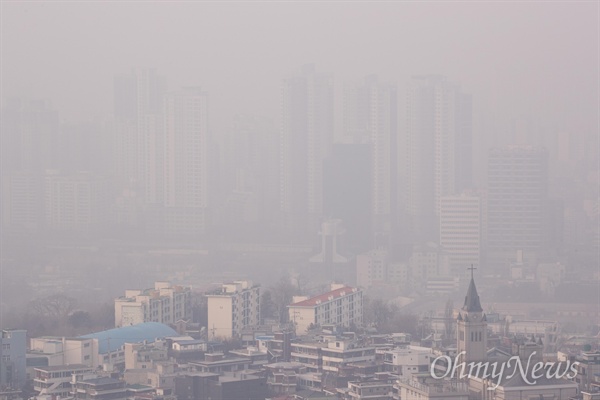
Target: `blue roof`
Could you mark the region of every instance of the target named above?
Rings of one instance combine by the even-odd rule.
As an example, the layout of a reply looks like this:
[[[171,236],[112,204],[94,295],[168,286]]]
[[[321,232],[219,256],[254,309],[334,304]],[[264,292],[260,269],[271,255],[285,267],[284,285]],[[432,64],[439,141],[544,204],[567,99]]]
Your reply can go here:
[[[145,341],[143,340],[153,341],[158,338],[177,336],[179,335],[175,330],[164,324],[155,322],[147,322],[140,324],[107,330],[91,334],[80,336],[80,338],[87,339],[98,339],[99,353],[103,354],[117,350],[126,343],[137,343]]]

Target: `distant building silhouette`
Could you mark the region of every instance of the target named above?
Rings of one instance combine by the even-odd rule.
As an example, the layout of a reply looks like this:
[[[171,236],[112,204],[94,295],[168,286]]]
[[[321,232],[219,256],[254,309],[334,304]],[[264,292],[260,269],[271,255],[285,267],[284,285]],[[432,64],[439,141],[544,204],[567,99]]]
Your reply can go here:
[[[365,229],[370,226],[372,219],[372,212],[371,201],[372,195],[370,183],[371,173],[371,155],[370,146],[365,143],[337,143],[332,146],[332,153],[324,160],[323,205],[323,214],[328,217],[341,219],[346,230],[344,237],[344,249],[349,253],[358,254],[371,248],[373,238],[370,229]]]
[[[209,163],[208,108],[208,95],[199,88],[194,87],[168,94],[165,99],[164,106],[164,201],[165,211],[164,230],[167,235],[193,235],[204,234],[206,227],[206,213],[209,202],[209,182],[208,167]]]
[[[487,248],[488,264],[492,267],[506,267],[509,260],[522,250],[524,261],[535,264],[540,252],[544,248],[546,241],[545,223],[546,223],[548,159],[547,152],[544,148],[531,146],[507,146],[490,149],[488,163]]]
[[[439,242],[448,256],[450,275],[468,280],[464,266],[469,265],[479,266],[482,243],[482,197],[476,192],[464,192],[459,195],[442,196],[440,200],[440,215]]]
[[[323,161],[329,152],[333,137],[334,112],[333,105],[333,78],[329,75],[316,73],[314,65],[305,65],[299,73],[283,80],[282,91],[282,114],[281,131],[280,206],[286,226],[302,236],[312,235],[317,231],[323,209]]]
[[[471,186],[472,176],[472,135],[471,96],[463,93],[458,85],[447,81],[445,77],[436,75],[414,76],[407,92],[406,144],[405,171],[407,185],[406,196],[404,201],[414,239],[419,242],[437,239],[437,218],[439,214],[440,200],[442,196],[458,193]]]
[[[14,232],[39,232],[44,226],[44,175],[46,169],[53,169],[57,167],[58,132],[59,128],[58,112],[54,110],[49,102],[40,100],[27,101],[20,99],[8,99],[2,110],[1,126],[0,159],[2,207],[2,230]]]
[[[346,85],[344,96],[344,125],[345,135],[350,138],[356,143],[368,143],[370,147],[370,175],[369,180],[371,196],[371,225],[372,241],[377,237],[378,245],[391,246],[391,233],[394,229],[393,225],[397,220],[397,203],[398,179],[397,175],[398,149],[397,140],[398,110],[397,89],[395,85],[379,82],[376,75],[371,75],[357,83]]]

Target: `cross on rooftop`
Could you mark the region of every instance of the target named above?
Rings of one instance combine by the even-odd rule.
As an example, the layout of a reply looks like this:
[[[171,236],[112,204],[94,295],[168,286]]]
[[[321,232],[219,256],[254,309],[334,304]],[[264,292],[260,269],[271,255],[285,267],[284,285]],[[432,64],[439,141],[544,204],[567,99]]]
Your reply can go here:
[[[478,269],[472,265],[474,264],[471,264],[471,267],[466,268],[471,271],[471,277],[473,280],[473,271],[476,269]]]

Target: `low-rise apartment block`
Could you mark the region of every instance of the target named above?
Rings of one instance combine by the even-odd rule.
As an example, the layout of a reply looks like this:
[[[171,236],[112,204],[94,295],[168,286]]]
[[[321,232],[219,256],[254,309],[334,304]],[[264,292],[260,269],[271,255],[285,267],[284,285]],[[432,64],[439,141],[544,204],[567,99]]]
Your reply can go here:
[[[50,396],[54,398],[70,396],[72,389],[72,381],[73,375],[78,375],[91,374],[94,370],[88,366],[80,364],[72,364],[70,365],[62,365],[56,366],[35,368],[35,373],[33,383],[34,391],[40,396]]]
[[[227,339],[239,336],[244,328],[260,325],[260,287],[257,285],[253,285],[251,281],[234,281],[236,282],[222,284],[224,285],[213,293],[207,294],[208,304],[208,325],[209,339]]]
[[[126,290],[125,296],[115,299],[115,327],[134,325],[146,322],[157,322],[165,324],[173,324],[179,320],[185,320],[191,318],[191,289],[187,287],[172,285],[168,282],[156,282],[154,288],[142,290]]]
[[[348,327],[353,325],[358,326],[362,325],[363,309],[363,294],[362,290],[342,285],[333,284],[330,292],[309,298],[305,298],[288,306],[289,318],[294,324],[298,334],[304,333],[312,326],[329,324]]]

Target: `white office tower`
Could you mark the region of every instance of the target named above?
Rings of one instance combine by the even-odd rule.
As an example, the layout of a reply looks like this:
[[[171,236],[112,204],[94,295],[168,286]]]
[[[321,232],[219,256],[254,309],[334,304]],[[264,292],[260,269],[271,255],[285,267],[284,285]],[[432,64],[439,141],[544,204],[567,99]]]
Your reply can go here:
[[[442,196],[440,203],[440,237],[439,242],[446,252],[448,259],[451,276],[459,277],[463,280],[469,277],[467,266],[479,267],[480,263],[481,241],[481,198],[477,193],[469,192],[464,192],[460,195]]]
[[[343,227],[342,221],[338,219],[330,219],[322,222],[319,234],[321,237],[321,252],[318,254],[310,258],[310,262],[325,263],[343,263],[348,261],[348,259],[338,253],[338,238],[345,233],[345,229]]]
[[[282,114],[280,144],[281,167],[280,172],[280,207],[287,227],[300,234],[306,236],[317,230],[323,207],[323,160],[328,154],[333,138],[333,76],[317,73],[313,65],[305,65],[298,74],[283,80],[282,91]]]
[[[459,192],[471,186],[472,174],[472,137],[471,96],[463,93],[458,85],[447,81],[442,75],[414,76],[407,92],[407,121],[405,142],[406,148],[404,172],[407,185],[405,205],[414,239],[418,242],[437,239],[437,220],[439,213],[441,197]]]
[[[488,212],[487,225],[488,229],[487,240],[487,261],[490,266],[504,269],[521,249],[524,262],[533,265],[537,264],[537,259],[546,244],[545,222],[546,218],[548,161],[546,148],[531,146],[505,146],[507,147],[492,148],[489,153],[488,164],[488,175],[487,206]]]
[[[370,147],[371,177],[371,202],[372,224],[373,234],[389,234],[391,230],[391,217],[394,212],[392,204],[396,204],[397,176],[397,122],[398,118],[397,89],[395,85],[379,82],[376,75],[370,75],[358,83],[346,84],[344,90],[344,131],[346,137],[356,143],[369,143]]]
[[[164,102],[164,201],[165,211],[164,228],[166,233],[173,235],[192,235],[204,233],[206,225],[205,217],[208,200],[208,106],[207,94],[199,88],[187,88],[179,92],[167,95]]]

